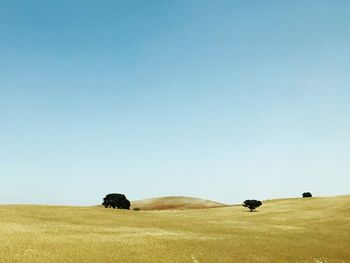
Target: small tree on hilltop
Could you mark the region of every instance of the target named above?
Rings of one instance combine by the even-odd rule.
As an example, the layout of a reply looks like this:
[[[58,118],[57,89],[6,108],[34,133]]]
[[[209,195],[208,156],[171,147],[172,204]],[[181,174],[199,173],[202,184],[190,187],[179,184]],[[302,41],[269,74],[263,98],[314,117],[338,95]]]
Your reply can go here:
[[[262,205],[262,202],[257,200],[245,200],[242,205],[243,206],[249,208],[251,212],[257,208],[258,207]]]
[[[304,192],[302,195],[303,198],[312,197],[312,194],[309,192]]]
[[[105,208],[109,208],[111,207],[114,209],[118,208],[119,209],[130,209],[130,201],[124,196],[126,195],[113,193],[107,195],[103,198],[103,202],[102,204]]]

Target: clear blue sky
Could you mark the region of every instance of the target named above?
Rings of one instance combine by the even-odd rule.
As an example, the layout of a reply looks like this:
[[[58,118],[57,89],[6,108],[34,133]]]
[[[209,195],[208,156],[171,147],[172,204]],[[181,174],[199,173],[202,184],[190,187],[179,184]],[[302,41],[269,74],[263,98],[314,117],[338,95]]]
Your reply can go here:
[[[99,203],[104,195],[111,192],[125,193],[130,200],[167,195],[187,195],[229,203],[238,203],[249,198],[263,199],[299,196],[306,190],[316,195],[350,194],[350,1],[85,1],[10,1],[0,2],[0,203],[28,203],[90,205]]]

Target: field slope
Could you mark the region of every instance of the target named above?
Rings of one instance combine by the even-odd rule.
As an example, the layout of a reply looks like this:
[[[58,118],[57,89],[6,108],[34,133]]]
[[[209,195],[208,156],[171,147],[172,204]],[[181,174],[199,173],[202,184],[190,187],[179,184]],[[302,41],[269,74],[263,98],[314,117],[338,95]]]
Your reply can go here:
[[[215,262],[265,262],[334,263],[350,262],[350,195],[324,198],[271,200],[264,202],[257,212],[251,213],[239,206],[210,209],[153,211],[124,211],[93,207],[22,206],[0,206],[0,263],[31,262],[60,262],[64,263],[95,262],[103,263],[114,262]]]
[[[199,209],[210,208],[223,207],[228,205],[208,200],[197,198],[181,196],[169,196],[167,197],[163,197],[146,199],[142,200],[134,201],[133,200],[131,209],[136,207],[142,210],[161,210],[182,209]]]

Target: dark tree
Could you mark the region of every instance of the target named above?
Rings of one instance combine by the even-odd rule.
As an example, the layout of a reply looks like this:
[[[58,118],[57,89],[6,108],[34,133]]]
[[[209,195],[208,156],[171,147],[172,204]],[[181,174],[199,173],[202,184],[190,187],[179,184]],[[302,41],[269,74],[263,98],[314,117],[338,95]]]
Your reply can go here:
[[[312,197],[312,194],[309,192],[304,192],[302,195],[303,198]]]
[[[107,195],[103,198],[103,202],[102,204],[105,208],[109,208],[111,207],[114,209],[118,208],[119,209],[130,209],[130,201],[124,196],[126,195],[113,193]]]
[[[117,205],[118,209],[130,209],[130,205],[131,205],[129,200],[125,199],[126,200],[123,200]]]
[[[247,200],[243,202],[242,206],[249,208],[251,212],[257,208],[258,207],[262,205],[262,202],[257,200]]]

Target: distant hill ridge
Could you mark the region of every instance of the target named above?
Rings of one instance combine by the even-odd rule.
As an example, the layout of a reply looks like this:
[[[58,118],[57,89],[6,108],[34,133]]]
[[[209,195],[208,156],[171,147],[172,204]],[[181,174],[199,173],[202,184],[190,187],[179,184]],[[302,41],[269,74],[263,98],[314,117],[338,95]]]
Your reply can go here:
[[[152,198],[148,199],[133,201],[131,203],[131,209],[135,208],[139,208],[141,210],[157,210],[186,209],[200,209],[209,208],[224,207],[228,206],[228,205],[213,201],[198,198],[182,196],[166,196],[164,197]]]

